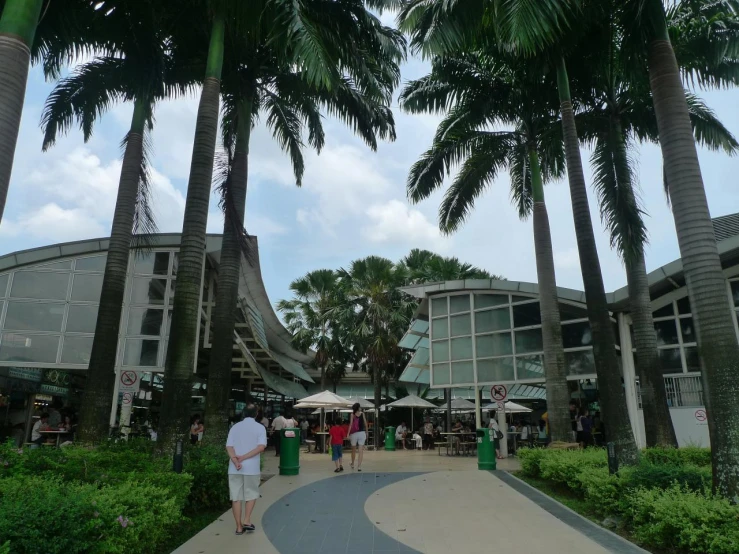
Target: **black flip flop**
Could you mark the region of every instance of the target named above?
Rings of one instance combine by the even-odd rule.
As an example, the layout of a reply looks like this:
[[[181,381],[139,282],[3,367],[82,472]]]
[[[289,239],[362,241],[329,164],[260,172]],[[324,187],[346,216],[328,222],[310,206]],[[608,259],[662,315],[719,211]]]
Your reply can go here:
[[[244,534],[246,530],[244,529],[243,529],[240,531],[236,530],[235,533],[235,535],[240,536]]]
[[[250,524],[250,525],[243,525],[244,531],[251,532],[255,531],[256,528],[254,524]]]

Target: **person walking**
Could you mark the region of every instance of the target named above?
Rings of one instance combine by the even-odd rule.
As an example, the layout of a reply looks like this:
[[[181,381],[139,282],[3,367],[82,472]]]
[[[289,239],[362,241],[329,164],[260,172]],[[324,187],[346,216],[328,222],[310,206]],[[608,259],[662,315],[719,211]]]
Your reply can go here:
[[[280,456],[281,448],[281,430],[287,427],[287,422],[286,418],[279,414],[272,420],[271,432],[271,436],[274,443],[275,449],[275,456]]]
[[[308,436],[309,423],[308,422],[305,418],[301,421],[300,425],[301,433],[301,444],[305,444]]]
[[[357,471],[362,472],[361,468],[363,459],[363,454],[367,436],[366,431],[368,427],[365,415],[359,403],[355,403],[352,407],[352,412],[349,425],[350,431],[349,437],[352,450],[351,457],[351,467],[353,470],[355,463],[355,459],[358,449]]]
[[[332,461],[334,462],[336,467],[334,471],[335,473],[344,472],[343,463],[343,445],[346,435],[340,420],[335,419],[329,431],[331,441],[332,455]]]
[[[497,414],[493,413],[490,418],[489,429],[493,430],[495,439],[496,459],[503,459],[500,449],[500,442],[503,438],[503,434],[500,430],[499,425],[496,419],[496,415]]]
[[[196,414],[191,421],[190,434],[191,444],[196,445],[201,439],[204,428],[199,415]]]
[[[423,434],[424,450],[433,449],[433,445],[434,443],[433,439],[434,427],[429,418],[427,417],[424,424],[423,430]]]
[[[232,427],[229,432],[226,443],[226,450],[230,458],[228,471],[230,496],[232,503],[232,510],[236,525],[236,535],[241,535],[246,531],[254,531],[255,527],[251,521],[251,516],[259,495],[260,476],[260,455],[265,449],[267,444],[266,429],[255,420],[257,409],[253,404],[248,404],[244,411],[244,419]],[[242,503],[244,501],[244,522],[242,523]]]

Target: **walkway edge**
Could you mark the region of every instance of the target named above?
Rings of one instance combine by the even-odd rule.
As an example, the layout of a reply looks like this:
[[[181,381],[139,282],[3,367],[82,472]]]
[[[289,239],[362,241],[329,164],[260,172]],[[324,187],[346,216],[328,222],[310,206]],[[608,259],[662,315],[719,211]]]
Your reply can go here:
[[[507,471],[492,471],[493,475],[555,517],[614,554],[650,554],[650,553],[615,533],[591,521]]]

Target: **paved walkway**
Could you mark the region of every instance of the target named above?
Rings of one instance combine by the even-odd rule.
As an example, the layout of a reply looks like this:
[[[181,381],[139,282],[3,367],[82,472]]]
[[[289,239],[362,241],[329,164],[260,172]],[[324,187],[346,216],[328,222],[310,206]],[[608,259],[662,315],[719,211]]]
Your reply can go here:
[[[292,477],[274,476],[264,484],[253,517],[258,531],[244,536],[234,536],[235,523],[229,511],[177,550],[176,554],[224,554],[250,552],[262,554],[371,554],[403,553],[446,554],[451,552],[468,553],[491,551],[524,554],[546,552],[566,552],[570,554],[635,554],[645,552],[582,518],[506,473],[477,471],[475,458],[438,456],[436,452],[410,451],[384,452],[367,452],[361,473],[351,471],[346,463],[344,474],[335,475],[328,455],[301,454],[301,475]],[[268,451],[264,473],[277,473],[277,459]],[[519,469],[516,459],[501,460],[499,470]]]

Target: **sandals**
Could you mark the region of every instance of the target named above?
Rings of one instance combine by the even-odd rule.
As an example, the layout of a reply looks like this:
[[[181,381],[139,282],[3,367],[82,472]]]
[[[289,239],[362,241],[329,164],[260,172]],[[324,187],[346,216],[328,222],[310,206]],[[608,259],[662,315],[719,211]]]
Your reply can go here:
[[[243,535],[246,531],[245,529],[240,530],[242,531],[237,530],[235,531],[235,535],[239,536]]]
[[[243,528],[245,532],[252,532],[256,529],[254,524],[245,525],[247,524],[243,525]]]

